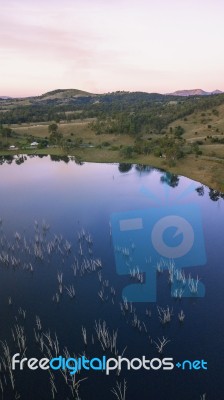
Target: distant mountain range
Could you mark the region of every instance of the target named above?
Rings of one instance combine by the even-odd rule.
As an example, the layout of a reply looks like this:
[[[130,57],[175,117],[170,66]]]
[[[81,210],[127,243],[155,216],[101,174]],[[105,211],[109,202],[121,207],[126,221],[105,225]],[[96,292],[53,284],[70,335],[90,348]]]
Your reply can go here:
[[[6,100],[11,98],[7,96],[6,96],[0,96],[1,101],[2,100]]]
[[[219,90],[215,90],[211,92],[208,92],[201,89],[194,89],[190,90],[179,90],[172,93],[168,93],[168,95],[181,96],[205,96],[215,94],[219,94],[223,93],[223,92]]]
[[[31,96],[25,99],[35,100],[37,101],[54,100],[62,100],[89,96],[94,97],[114,94],[118,95],[120,94],[137,93],[147,95],[154,95],[165,96],[158,93],[134,92],[127,92],[123,91],[110,93],[99,94],[95,94],[80,90],[76,89],[55,89],[57,90],[50,91],[39,96]],[[179,90],[171,93],[167,93],[166,95],[175,96],[205,96],[224,93],[223,91],[217,90],[210,92],[205,91],[201,89],[193,89],[191,90]],[[14,98],[7,96],[0,96],[0,100],[8,100]],[[22,100],[26,98],[18,98]]]
[[[81,90],[75,89],[55,89],[57,90],[50,91],[43,94],[39,96],[20,97],[16,97],[16,98],[21,100],[24,99],[30,99],[49,100],[60,99],[76,97],[89,96],[93,96],[93,94]],[[14,99],[12,97],[6,96],[0,96],[0,100]]]

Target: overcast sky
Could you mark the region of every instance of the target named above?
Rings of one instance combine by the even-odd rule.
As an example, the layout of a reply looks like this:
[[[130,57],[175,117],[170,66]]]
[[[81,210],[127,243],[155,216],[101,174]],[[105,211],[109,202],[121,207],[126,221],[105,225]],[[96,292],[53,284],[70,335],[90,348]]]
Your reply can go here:
[[[58,88],[76,88],[97,93],[119,90],[141,91],[165,93],[180,89],[201,88],[205,90],[224,89],[224,53],[223,49],[224,27],[224,0],[37,0],[0,0],[0,95],[19,96],[37,95]]]

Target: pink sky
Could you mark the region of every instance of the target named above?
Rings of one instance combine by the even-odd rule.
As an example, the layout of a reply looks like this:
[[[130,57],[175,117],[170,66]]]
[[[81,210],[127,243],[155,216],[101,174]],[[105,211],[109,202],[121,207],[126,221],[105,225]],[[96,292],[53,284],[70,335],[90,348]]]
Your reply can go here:
[[[180,89],[201,88],[208,91],[216,89],[224,90],[224,55],[223,48],[224,26],[224,0],[212,0],[107,0],[0,0],[1,9],[0,16],[0,95],[17,96],[39,95],[47,91],[59,88],[76,88],[97,93],[119,90],[141,91],[165,93]]]

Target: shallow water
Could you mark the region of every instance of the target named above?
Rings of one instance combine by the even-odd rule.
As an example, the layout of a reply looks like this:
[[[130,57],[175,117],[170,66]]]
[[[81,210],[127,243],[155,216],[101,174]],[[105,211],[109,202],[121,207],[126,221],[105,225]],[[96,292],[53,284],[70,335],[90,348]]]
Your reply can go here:
[[[124,367],[119,376],[113,370],[108,377],[103,371],[82,371],[75,379],[89,378],[80,384],[79,393],[81,399],[116,399],[111,390],[119,382],[127,381],[126,399],[170,399],[179,400],[198,399],[206,392],[206,399],[222,399],[223,324],[222,309],[224,281],[223,263],[224,209],[223,195],[203,186],[199,183],[152,168],[125,164],[100,164],[86,163],[79,165],[72,158],[26,157],[2,160],[0,167],[0,216],[2,220],[0,230],[0,293],[1,309],[0,340],[7,342],[11,356],[16,353],[22,353],[24,345],[26,357],[41,358],[50,354],[55,357],[55,349],[51,349],[50,340],[55,341],[55,332],[59,345],[59,355],[67,348],[70,355],[93,357],[114,357],[114,350],[104,352],[96,334],[95,321],[105,320],[110,333],[117,330],[117,355],[121,355],[125,348],[124,356],[130,358],[141,357],[154,358],[172,357],[175,365],[178,361],[203,359],[208,362],[208,370],[181,370],[176,367],[171,371],[151,370],[127,371]],[[4,399],[22,398],[47,399],[53,398],[51,378],[54,382],[56,399],[78,398],[59,370],[55,371],[52,379],[48,371],[31,371],[27,369],[13,371],[15,386],[13,391],[8,369],[2,364],[1,379]],[[158,250],[157,241],[166,242],[174,253],[187,236],[186,247],[191,237],[184,230],[177,233],[176,225],[165,227],[161,237],[156,236],[153,247],[151,234],[157,222],[171,215],[188,220],[193,228],[193,242],[186,254],[171,260]],[[172,312],[171,321],[164,324],[160,323],[158,307],[167,309],[167,305]],[[169,341],[161,354],[157,352],[156,343],[164,337]],[[185,271],[186,282],[183,286],[177,280],[178,272],[181,268]],[[138,283],[136,275],[132,280],[129,273],[138,268],[143,283]],[[190,291],[190,283],[196,284],[198,275],[199,280],[196,294]],[[87,329],[87,346],[83,343],[82,326]],[[178,316],[182,309],[185,315],[184,321],[180,323]],[[128,310],[126,312],[122,297],[127,297]],[[72,285],[75,290],[74,298],[69,297]],[[125,221],[124,230],[119,228],[120,221]],[[173,285],[169,281],[173,270],[174,277]],[[38,330],[37,315],[42,323]],[[151,316],[146,315],[146,310],[150,309]],[[133,218],[138,225],[132,226]],[[0,354],[4,357],[2,345]]]

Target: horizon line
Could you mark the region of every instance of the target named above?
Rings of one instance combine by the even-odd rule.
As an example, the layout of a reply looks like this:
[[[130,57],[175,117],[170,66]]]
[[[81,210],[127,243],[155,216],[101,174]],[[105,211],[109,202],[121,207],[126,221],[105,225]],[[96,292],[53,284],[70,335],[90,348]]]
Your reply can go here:
[[[0,95],[0,99],[6,98],[11,99],[15,98],[16,99],[22,99],[36,97],[40,97],[46,94],[46,93],[50,93],[56,91],[76,90],[81,92],[85,92],[91,95],[102,95],[112,93],[117,93],[121,92],[126,93],[139,93],[156,94],[167,95],[171,95],[178,92],[181,92],[186,91],[184,92],[200,90],[206,93],[208,93],[212,94],[216,91],[221,91],[219,92],[224,93],[224,91],[217,89],[212,90],[212,91],[199,88],[185,89],[179,89],[175,90],[172,92],[159,92],[155,91],[149,92],[151,91],[133,90],[116,90],[112,91],[108,90],[107,92],[91,92],[87,90],[74,88],[68,87],[70,88],[60,88],[47,90],[47,91],[40,94],[35,94],[22,96],[4,95]]]

